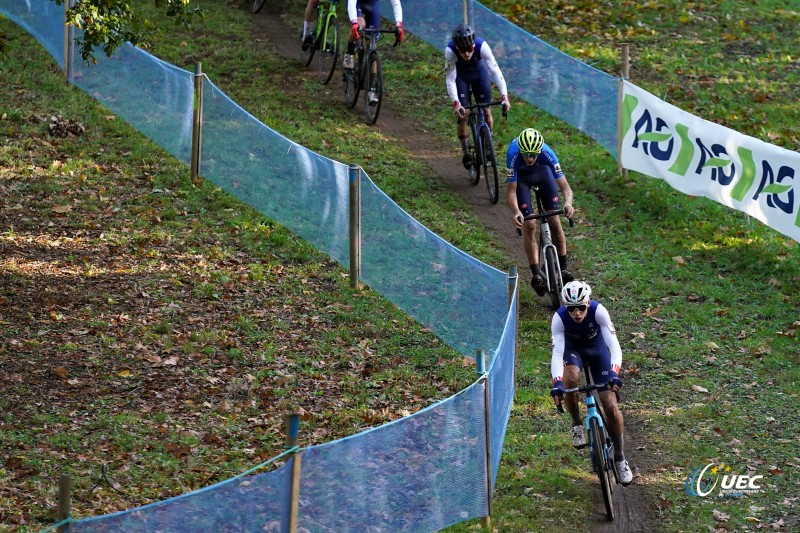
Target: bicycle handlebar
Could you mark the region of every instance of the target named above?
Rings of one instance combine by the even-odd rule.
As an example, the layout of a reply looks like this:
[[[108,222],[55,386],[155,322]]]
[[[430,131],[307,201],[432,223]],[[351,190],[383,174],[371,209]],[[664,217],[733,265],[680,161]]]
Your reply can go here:
[[[598,390],[607,385],[611,382],[607,382],[599,384],[589,384],[583,387],[576,387],[568,389],[564,389],[562,395],[575,392],[581,392],[588,393],[594,390]],[[563,404],[559,404],[557,407],[558,413],[564,413]],[[616,397],[619,402],[619,391],[614,391]]]
[[[479,103],[463,106],[466,110],[487,108],[491,106],[502,105],[504,101],[493,101],[495,102],[483,103]],[[503,107],[503,111],[502,116],[507,119],[507,112],[505,107]]]
[[[547,218],[560,215],[565,214],[565,210],[563,208],[557,211],[535,214],[531,214],[524,217],[523,220],[535,220]],[[569,222],[570,227],[574,227],[575,223],[573,218],[569,217],[565,217]],[[517,233],[518,237],[522,235],[522,231],[520,228],[516,228]]]
[[[370,27],[368,28],[364,28],[360,31],[364,33],[365,36],[377,33],[380,34],[382,33],[386,34],[391,33],[395,35],[395,41],[393,47],[397,47],[400,43],[399,39],[399,35],[396,28],[387,29]]]

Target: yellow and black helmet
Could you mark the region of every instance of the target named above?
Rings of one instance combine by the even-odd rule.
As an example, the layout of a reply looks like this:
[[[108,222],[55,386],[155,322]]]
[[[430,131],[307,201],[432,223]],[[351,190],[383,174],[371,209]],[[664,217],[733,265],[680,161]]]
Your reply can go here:
[[[532,128],[528,128],[523,130],[518,137],[518,145],[520,152],[527,153],[540,153],[544,143],[542,135],[538,130]]]

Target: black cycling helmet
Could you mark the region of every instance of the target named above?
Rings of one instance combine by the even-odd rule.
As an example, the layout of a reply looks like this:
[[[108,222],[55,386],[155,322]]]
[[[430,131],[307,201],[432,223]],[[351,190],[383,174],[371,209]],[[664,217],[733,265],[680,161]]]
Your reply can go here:
[[[472,47],[475,43],[475,33],[470,25],[461,24],[453,31],[452,38],[453,42],[456,48],[465,49]]]

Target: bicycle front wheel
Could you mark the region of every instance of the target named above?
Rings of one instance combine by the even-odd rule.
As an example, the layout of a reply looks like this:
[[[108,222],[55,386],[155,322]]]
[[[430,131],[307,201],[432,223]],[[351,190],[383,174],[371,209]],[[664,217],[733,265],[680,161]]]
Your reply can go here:
[[[561,296],[562,282],[560,276],[558,259],[556,255],[555,251],[552,247],[548,247],[545,251],[545,257],[547,266],[548,286],[548,293],[553,310],[557,310],[561,305]]]
[[[498,173],[495,154],[491,132],[487,126],[481,128],[481,132],[482,162],[487,189],[491,203],[496,205],[499,195],[499,184]]]
[[[604,452],[605,435],[603,430],[599,425],[597,420],[593,418],[590,421],[590,432],[591,451],[593,458],[593,464],[599,479],[607,516],[609,520],[614,520],[614,505],[607,461]]]
[[[380,58],[377,52],[373,51],[368,55],[367,65],[365,90],[367,91],[364,100],[364,108],[367,124],[374,124],[377,120],[381,107],[383,92],[383,86],[382,67]]]
[[[361,64],[361,51],[357,50],[354,54],[354,68],[347,68],[343,66],[343,75],[344,97],[345,104],[349,108],[353,108],[355,105],[359,95],[361,82],[360,78]]]
[[[323,84],[328,84],[333,75],[337,63],[339,44],[339,30],[336,16],[329,15],[326,27],[320,42],[320,48],[318,60],[318,75],[319,81]]]
[[[254,0],[253,4],[252,5],[252,13],[256,14],[257,13],[261,10],[264,5],[266,1],[267,0]]]
[[[468,149],[471,159],[471,165],[468,171],[469,180],[472,185],[477,185],[480,180],[480,165],[478,160],[479,146],[478,148],[479,140],[476,133],[476,126],[474,117],[471,113],[469,116],[469,129],[471,136],[471,144]]]

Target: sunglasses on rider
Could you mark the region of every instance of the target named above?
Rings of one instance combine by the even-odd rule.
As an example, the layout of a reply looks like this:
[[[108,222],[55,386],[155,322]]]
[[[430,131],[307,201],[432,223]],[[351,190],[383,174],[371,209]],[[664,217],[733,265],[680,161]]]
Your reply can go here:
[[[541,152],[521,152],[522,156],[527,159],[528,158],[536,158],[539,154]]]
[[[577,305],[567,306],[567,312],[571,314],[577,312],[582,312],[586,310],[587,306],[588,305],[582,304],[584,305]]]
[[[458,51],[462,53],[469,53],[474,51],[475,47],[474,45],[473,45],[466,48],[458,48]]]

